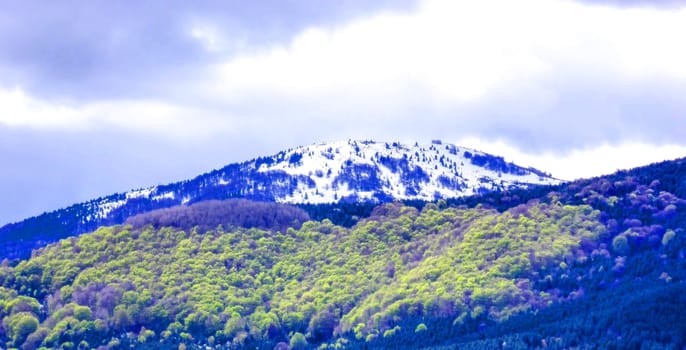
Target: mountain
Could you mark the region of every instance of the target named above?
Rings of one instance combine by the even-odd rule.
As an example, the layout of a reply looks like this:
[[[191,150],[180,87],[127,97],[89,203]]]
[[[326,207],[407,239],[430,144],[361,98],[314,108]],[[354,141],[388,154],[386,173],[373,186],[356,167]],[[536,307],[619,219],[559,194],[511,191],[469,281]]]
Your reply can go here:
[[[39,249],[30,259],[0,265],[0,339],[7,348],[202,349],[510,349],[683,349],[686,345],[686,210],[686,158],[599,177],[528,190],[491,192],[487,195],[431,202],[418,208],[395,202],[380,205],[350,228],[336,225],[329,220],[308,220],[305,212],[289,205],[242,200],[209,201],[148,212],[131,218],[131,225],[110,226]]]
[[[280,152],[275,155],[229,165],[186,181],[115,194],[44,214],[0,228],[0,258],[28,257],[31,250],[62,238],[90,231],[104,225],[121,224],[131,216],[152,210],[214,199],[241,198],[263,201],[290,203],[389,202],[395,200],[436,200],[538,185],[557,184],[561,182],[536,169],[520,167],[497,156],[437,141],[427,145],[411,145],[365,141],[343,141],[311,145]]]

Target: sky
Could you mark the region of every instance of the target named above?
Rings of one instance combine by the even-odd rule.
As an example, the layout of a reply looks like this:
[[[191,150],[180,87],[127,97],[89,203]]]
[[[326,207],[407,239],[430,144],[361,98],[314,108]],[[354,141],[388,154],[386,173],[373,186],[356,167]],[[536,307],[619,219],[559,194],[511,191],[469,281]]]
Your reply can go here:
[[[500,155],[520,165],[533,166],[566,180],[605,174],[622,169],[686,156],[686,3],[682,0],[478,0],[368,0],[145,1],[0,1],[0,225],[109,194],[187,179],[228,164],[315,142],[356,139],[415,143],[436,139]]]

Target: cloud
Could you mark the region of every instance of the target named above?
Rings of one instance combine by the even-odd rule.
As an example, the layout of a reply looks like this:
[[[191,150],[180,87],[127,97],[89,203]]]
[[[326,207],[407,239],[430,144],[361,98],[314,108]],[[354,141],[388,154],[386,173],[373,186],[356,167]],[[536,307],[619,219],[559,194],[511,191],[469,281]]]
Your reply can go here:
[[[677,8],[685,6],[686,4],[683,0],[580,0],[583,2],[589,4],[608,6],[625,7],[644,7],[667,8]]]
[[[686,47],[680,43],[686,30],[686,8],[677,6],[617,5],[609,1],[527,0],[440,1],[394,2],[342,1],[314,7],[310,1],[216,2],[190,7],[183,2],[145,2],[133,10],[125,3],[90,2],[72,6],[7,2],[0,6],[0,158],[13,170],[0,173],[0,183],[12,184],[0,211],[13,218],[117,191],[183,179],[222,165],[313,142],[352,138],[415,142],[437,138],[504,155],[510,160],[535,166],[566,179],[597,174],[679,155],[686,145]],[[10,202],[19,195],[27,199],[23,210]]]
[[[214,112],[162,101],[148,100],[124,100],[82,103],[82,104],[54,102],[38,99],[28,95],[21,88],[7,89],[0,87],[0,102],[3,112],[0,116],[0,125],[17,128],[29,128],[47,131],[51,130],[86,133],[115,127],[133,133],[155,134],[173,139],[184,139],[201,137],[218,132],[231,132],[230,126],[224,124],[225,128],[218,130],[218,126],[211,123],[198,123],[194,116],[201,115],[206,122],[215,118]]]
[[[686,28],[686,8],[616,7],[561,0],[482,1],[478,2],[426,0],[412,12],[379,12],[332,25],[310,25],[318,19],[302,19],[312,11],[303,5],[292,10],[296,19],[279,26],[282,17],[256,5],[237,9],[253,16],[250,23],[234,24],[241,16],[221,17],[217,8],[202,8],[182,16],[183,5],[175,4],[147,22],[138,17],[122,21],[122,8],[84,8],[81,15],[111,9],[114,19],[94,31],[105,43],[86,38],[84,47],[108,47],[96,50],[94,73],[66,72],[71,77],[104,75],[103,85],[118,89],[108,78],[129,82],[132,95],[79,99],[73,96],[46,98],[29,88],[0,88],[0,97],[19,112],[5,114],[0,123],[46,127],[60,124],[93,129],[104,123],[180,137],[195,133],[203,135],[238,132],[245,134],[269,134],[286,142],[305,143],[330,138],[458,138],[474,136],[503,141],[528,152],[567,151],[629,140],[656,144],[681,143],[686,127],[686,102],[682,98],[686,88],[686,47],[678,44]],[[175,73],[161,61],[160,68],[141,58],[140,69],[152,67],[150,73],[135,74],[126,54],[133,52],[142,55],[149,53],[181,67]],[[264,44],[238,48],[229,55],[233,32],[256,32],[246,37]],[[282,40],[265,39],[274,27],[291,28]],[[82,48],[72,37],[84,30],[69,28],[62,44]],[[61,61],[48,57],[38,66],[62,68]],[[154,3],[140,12],[149,14],[163,5]],[[99,89],[87,83],[78,89]],[[266,17],[264,31],[256,29]],[[324,10],[319,16],[332,17]]]
[[[544,169],[555,177],[565,180],[572,180],[610,174],[618,170],[627,169],[646,165],[664,160],[669,160],[684,157],[686,153],[686,146],[672,145],[656,145],[638,142],[625,142],[615,145],[605,144],[589,149],[579,149],[571,151],[563,155],[550,151],[542,154],[534,155],[515,149],[503,141],[486,141],[481,138],[469,137],[458,141],[461,144],[469,145],[473,148],[502,156],[509,161],[513,161],[522,166],[529,166],[539,169]]]
[[[413,12],[380,12],[334,25],[308,26],[318,20],[301,18],[287,25],[293,36],[225,54],[234,27],[266,36],[282,17],[257,6],[235,8],[253,16],[252,22],[238,25],[205,7],[182,16],[184,6],[175,3],[148,22],[139,17],[123,20],[123,8],[80,7],[79,16],[111,10],[114,19],[93,30],[95,20],[87,21],[86,29],[70,23],[65,31],[67,39],[53,43],[60,49],[41,48],[41,29],[29,33],[40,38],[26,47],[65,54],[64,45],[78,47],[76,58],[90,57],[82,52],[93,48],[94,73],[88,73],[88,65],[64,72],[78,83],[81,76],[105,76],[131,82],[133,97],[122,96],[79,99],[68,93],[66,97],[42,97],[29,87],[0,88],[0,98],[6,107],[0,123],[44,128],[59,126],[90,130],[113,125],[141,132],[159,133],[181,138],[188,135],[259,134],[299,143],[331,138],[459,138],[474,136],[503,141],[529,152],[564,151],[629,141],[659,144],[681,143],[686,127],[686,102],[682,98],[686,88],[686,47],[678,44],[686,28],[686,9],[598,6],[563,0],[482,1],[478,2],[426,0]],[[127,71],[134,68],[126,54],[169,56],[169,62],[180,65],[179,73],[158,79],[155,72],[138,75]],[[60,58],[35,55],[26,63],[62,69]],[[50,20],[44,26],[66,20],[63,15],[39,12]],[[140,11],[149,15],[163,6],[154,2]],[[294,17],[310,14],[306,6],[299,6]],[[264,31],[256,30],[262,18],[267,18]],[[170,74],[163,61],[157,73]],[[147,83],[155,92],[141,93]],[[185,77],[183,61],[191,65]],[[141,69],[151,63],[141,58]],[[81,89],[98,89],[86,83]],[[20,56],[32,50],[18,50]],[[89,36],[101,38],[102,44]]]
[[[208,1],[198,4],[184,1],[108,2],[99,1],[52,3],[30,0],[19,2],[0,2],[0,72],[5,86],[20,85],[34,95],[51,98],[88,99],[146,97],[165,93],[167,86],[189,80],[201,72],[205,65],[246,50],[264,47],[289,39],[308,26],[330,26],[377,11],[406,10],[413,8],[415,0],[386,1],[344,0],[323,4],[310,0],[216,1]]]
[[[259,101],[269,101],[268,106],[253,108],[251,117],[269,119],[278,114],[285,120],[297,120],[304,125],[320,123],[360,123],[373,130],[380,127],[379,120],[392,123],[391,129],[410,130],[423,135],[437,132],[455,138],[472,135],[505,140],[518,147],[533,152],[555,149],[564,152],[580,147],[592,147],[608,142],[616,144],[628,139],[652,143],[683,143],[681,136],[686,129],[686,102],[679,98],[686,90],[686,47],[678,44],[686,28],[686,8],[677,11],[653,8],[623,8],[591,6],[571,1],[525,0],[513,2],[487,0],[478,2],[425,1],[415,14],[381,14],[334,30],[312,28],[303,32],[288,44],[234,58],[216,66],[217,79],[207,94],[232,106],[260,105]]]

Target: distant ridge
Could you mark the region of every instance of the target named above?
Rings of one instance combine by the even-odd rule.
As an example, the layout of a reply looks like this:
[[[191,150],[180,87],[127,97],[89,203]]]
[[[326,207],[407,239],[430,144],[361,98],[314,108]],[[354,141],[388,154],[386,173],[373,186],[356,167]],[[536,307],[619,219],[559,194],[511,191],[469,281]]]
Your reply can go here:
[[[397,142],[356,141],[349,140],[315,144],[294,148],[269,156],[232,164],[185,181],[110,195],[37,216],[0,228],[0,258],[28,257],[31,250],[62,238],[90,231],[102,225],[122,224],[129,217],[152,210],[216,199],[239,198],[284,203],[388,202],[395,200],[432,200],[458,197],[537,185],[557,184],[562,182],[537,169],[520,167],[497,156],[435,140],[428,144],[405,144]]]

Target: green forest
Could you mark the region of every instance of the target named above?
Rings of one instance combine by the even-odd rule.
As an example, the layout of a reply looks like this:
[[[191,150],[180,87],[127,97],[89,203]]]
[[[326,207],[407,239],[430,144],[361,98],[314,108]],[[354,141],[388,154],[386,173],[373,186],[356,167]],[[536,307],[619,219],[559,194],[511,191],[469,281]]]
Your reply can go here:
[[[686,287],[686,231],[685,169],[679,161],[559,186],[429,203],[388,203],[369,210],[361,205],[361,216],[344,215],[328,206],[303,208],[244,201],[218,201],[142,214],[123,225],[107,227],[36,250],[27,261],[3,261],[0,267],[0,348],[37,349],[209,348],[310,349],[404,348],[448,349],[683,349],[686,345]]]

